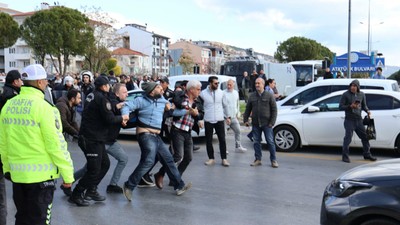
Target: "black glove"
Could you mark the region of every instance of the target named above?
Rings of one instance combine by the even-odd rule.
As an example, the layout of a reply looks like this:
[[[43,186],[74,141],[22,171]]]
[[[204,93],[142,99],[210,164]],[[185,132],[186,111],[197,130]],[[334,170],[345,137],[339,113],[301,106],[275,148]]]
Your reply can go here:
[[[4,178],[10,181],[11,181],[11,177],[10,172],[6,172],[4,175]]]

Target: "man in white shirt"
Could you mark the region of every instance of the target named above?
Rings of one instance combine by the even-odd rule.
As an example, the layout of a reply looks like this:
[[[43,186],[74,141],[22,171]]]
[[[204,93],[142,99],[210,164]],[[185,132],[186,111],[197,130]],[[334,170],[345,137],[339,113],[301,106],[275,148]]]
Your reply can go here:
[[[220,154],[222,161],[222,165],[226,167],[230,165],[227,159],[226,145],[225,134],[224,113],[224,108],[228,107],[223,101],[223,91],[219,87],[218,77],[214,76],[210,76],[208,80],[209,86],[201,92],[200,96],[204,102],[204,114],[206,142],[207,153],[209,158],[209,160],[205,162],[205,165],[211,165],[215,164],[213,144],[212,145],[213,134],[214,128],[218,138],[219,142]]]

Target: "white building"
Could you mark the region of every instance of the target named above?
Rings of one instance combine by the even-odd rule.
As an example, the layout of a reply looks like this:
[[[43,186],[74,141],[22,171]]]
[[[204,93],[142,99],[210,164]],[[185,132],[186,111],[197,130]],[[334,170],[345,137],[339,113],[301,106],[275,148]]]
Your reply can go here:
[[[161,35],[156,34],[152,32],[147,31],[145,26],[143,26],[136,24],[126,24],[126,26],[116,31],[123,36],[123,40],[122,47],[143,53],[143,54],[151,57],[151,62],[149,66],[148,70],[151,74],[147,75],[160,75],[164,76],[169,74],[168,42],[169,38]]]

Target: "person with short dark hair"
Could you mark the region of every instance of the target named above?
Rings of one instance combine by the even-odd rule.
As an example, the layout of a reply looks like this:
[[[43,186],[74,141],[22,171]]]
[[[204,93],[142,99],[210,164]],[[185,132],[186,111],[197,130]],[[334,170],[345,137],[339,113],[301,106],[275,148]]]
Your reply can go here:
[[[6,77],[5,82],[3,89],[3,91],[0,96],[0,111],[4,105],[7,101],[9,99],[19,94],[21,86],[23,85],[23,83],[21,79],[21,75],[18,70],[12,70],[8,72]]]
[[[377,67],[376,69],[376,73],[373,77],[373,79],[386,79],[382,74],[382,68],[381,67]]]
[[[113,70],[111,70],[109,71],[109,75],[108,77],[110,85],[112,86],[117,83],[118,83],[118,79],[116,78]]]
[[[227,159],[227,152],[225,134],[225,123],[224,121],[228,119],[224,115],[224,111],[227,107],[226,103],[223,100],[224,93],[219,87],[218,77],[214,76],[210,76],[208,80],[209,86],[201,92],[200,96],[203,100],[204,112],[204,122],[206,139],[207,145],[206,143],[207,154],[209,159],[205,163],[205,165],[210,166],[215,164],[214,151],[212,141],[214,132],[213,129],[217,134],[219,143],[220,155],[222,161],[221,164],[227,168],[230,164]]]
[[[80,104],[81,100],[81,96],[80,92],[76,89],[72,89],[67,92],[67,96],[60,97],[57,101],[56,107],[57,107],[60,112],[63,128],[63,132],[72,136],[75,136],[79,134],[79,128],[78,124],[74,121],[75,113],[75,107]]]
[[[12,70],[7,73],[7,74],[4,87],[3,88],[3,92],[0,96],[0,111],[8,100],[19,94],[22,83],[21,76],[18,70]],[[5,182],[3,173],[1,157],[0,158],[0,225],[6,224],[7,207],[6,200],[6,195]]]

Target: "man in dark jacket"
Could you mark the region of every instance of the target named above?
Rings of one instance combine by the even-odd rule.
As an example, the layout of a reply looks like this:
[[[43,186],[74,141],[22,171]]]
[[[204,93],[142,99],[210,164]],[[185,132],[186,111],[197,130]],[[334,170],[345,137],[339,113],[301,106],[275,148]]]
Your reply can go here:
[[[77,136],[79,133],[79,128],[78,124],[74,121],[75,115],[75,107],[80,104],[81,100],[81,95],[79,91],[75,89],[72,89],[68,91],[67,96],[60,97],[57,101],[56,106],[60,112],[62,122],[63,132],[72,136]]]
[[[3,92],[0,97],[0,112],[4,105],[7,101],[8,100],[19,94],[22,83],[21,76],[18,70],[12,70],[7,73],[4,89],[3,87]],[[6,198],[5,179],[3,173],[3,166],[1,162],[1,156],[0,158],[0,224],[6,224],[7,210]]]
[[[129,119],[129,115],[119,116],[115,116],[112,110],[112,106],[109,100],[108,95],[110,88],[108,77],[100,76],[94,82],[96,89],[88,95],[85,101],[80,132],[80,136],[78,142],[79,146],[83,151],[87,160],[87,171],[81,179],[74,189],[69,201],[78,205],[79,206],[87,206],[90,204],[84,199],[90,199],[96,201],[104,201],[105,197],[100,195],[97,191],[97,186],[106,174],[110,165],[109,159],[105,149],[105,140],[107,139],[108,131],[108,127],[113,124],[122,123],[126,123]]]
[[[342,95],[339,106],[341,110],[345,110],[345,121],[344,119],[345,136],[343,141],[342,154],[342,161],[350,164],[349,151],[349,146],[351,142],[354,130],[360,139],[361,139],[363,147],[363,155],[365,160],[375,161],[378,159],[371,155],[370,149],[370,145],[368,139],[366,135],[366,131],[362,121],[361,112],[363,109],[368,115],[369,118],[371,114],[367,106],[366,101],[365,94],[360,91],[360,84],[358,80],[353,80],[350,84],[349,89]]]
[[[8,72],[5,80],[5,84],[3,88],[3,93],[1,94],[0,101],[0,111],[4,105],[7,101],[9,99],[19,94],[20,90],[21,87],[23,83],[22,82],[20,72],[19,74],[18,70],[12,70]]]
[[[264,89],[265,85],[265,81],[261,78],[257,78],[255,82],[255,86],[256,90],[250,94],[249,98],[244,115],[244,122],[246,126],[250,126],[248,121],[250,114],[252,118],[252,129],[254,145],[255,155],[255,159],[251,166],[257,166],[261,165],[262,152],[261,149],[261,135],[263,131],[267,142],[270,153],[270,157],[271,165],[274,169],[278,167],[278,163],[276,159],[276,150],[274,141],[273,136],[273,127],[276,121],[277,115],[277,108],[274,96],[270,93]]]

